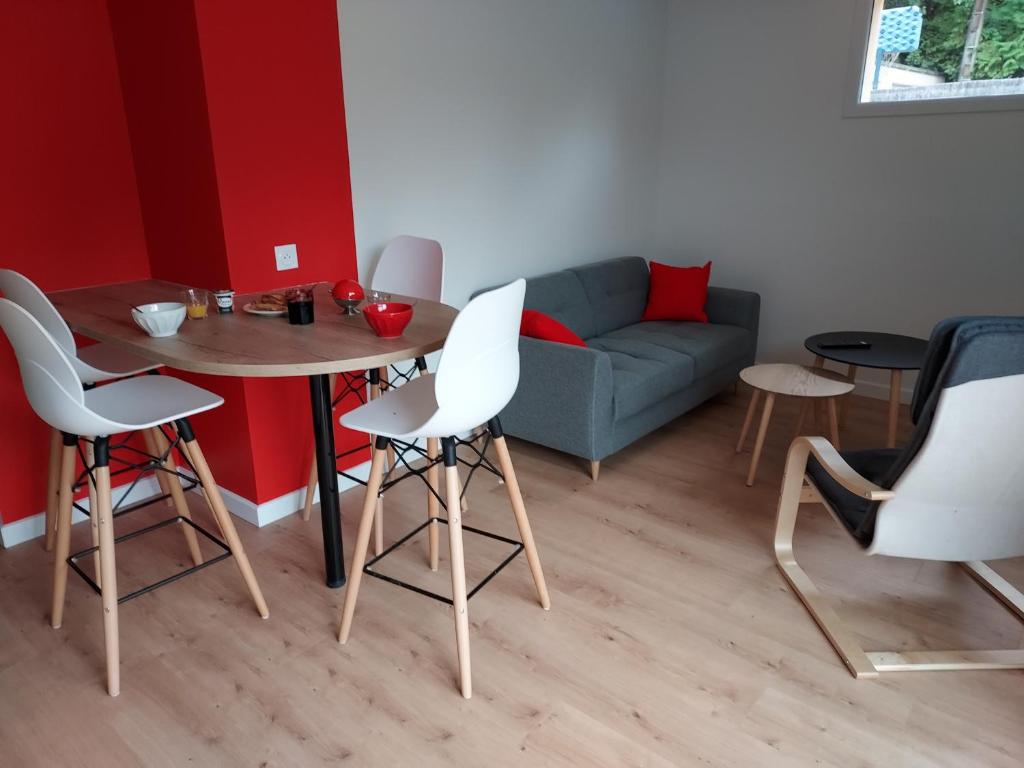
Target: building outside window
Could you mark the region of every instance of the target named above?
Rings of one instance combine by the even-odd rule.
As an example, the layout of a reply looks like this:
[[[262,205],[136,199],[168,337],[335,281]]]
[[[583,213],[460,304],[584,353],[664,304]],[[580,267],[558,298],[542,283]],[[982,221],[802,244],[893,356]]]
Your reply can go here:
[[[950,101],[963,102],[954,110],[1024,108],[1024,0],[862,0],[862,14],[857,27],[866,38],[855,54],[859,60],[857,104],[898,104],[942,101],[934,111],[946,111]]]

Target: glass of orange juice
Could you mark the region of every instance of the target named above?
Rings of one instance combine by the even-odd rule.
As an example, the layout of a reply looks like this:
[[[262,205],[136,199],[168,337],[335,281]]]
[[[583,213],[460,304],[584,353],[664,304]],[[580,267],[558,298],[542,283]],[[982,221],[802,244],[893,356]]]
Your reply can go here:
[[[183,300],[186,307],[187,315],[189,319],[201,319],[207,317],[209,297],[208,291],[202,289],[188,288],[183,292]]]

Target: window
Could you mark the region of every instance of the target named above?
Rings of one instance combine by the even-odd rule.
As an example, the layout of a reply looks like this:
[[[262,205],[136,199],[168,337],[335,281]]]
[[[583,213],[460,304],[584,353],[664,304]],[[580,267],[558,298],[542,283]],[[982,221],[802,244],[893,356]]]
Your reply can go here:
[[[862,6],[857,28],[866,38],[855,50],[856,110],[863,114],[887,114],[1024,108],[1024,0],[860,0]]]

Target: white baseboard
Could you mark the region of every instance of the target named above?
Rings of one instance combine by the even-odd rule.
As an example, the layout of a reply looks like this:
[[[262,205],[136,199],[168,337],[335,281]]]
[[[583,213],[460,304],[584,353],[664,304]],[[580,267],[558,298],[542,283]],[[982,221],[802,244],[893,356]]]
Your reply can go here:
[[[45,530],[45,512],[41,512],[11,523],[0,525],[0,539],[4,548],[10,548],[27,541],[44,536]],[[154,475],[142,479],[136,484],[123,503],[132,504],[160,494],[160,487]],[[112,489],[112,496],[116,504],[131,485],[125,484]],[[72,523],[75,524],[88,520],[88,516],[73,508],[72,515]],[[80,506],[89,509],[89,499],[87,497],[77,501]]]
[[[855,394],[861,395],[875,399],[888,401],[890,396],[890,389],[888,384],[883,384],[878,382],[855,379]],[[902,403],[908,404],[911,402],[913,394],[913,387],[909,387],[904,386],[901,389],[900,399]]]
[[[271,500],[259,504],[221,487],[221,494],[229,511],[244,520],[258,527],[265,526],[297,512],[303,508],[305,500],[305,486]],[[366,482],[369,475],[370,462],[366,461],[345,471]],[[355,482],[339,474],[338,479],[339,493],[356,486]],[[319,488],[314,492],[314,503],[319,502]],[[198,488],[193,491],[199,492]]]
[[[234,515],[257,527],[268,525],[302,509],[305,501],[305,487],[294,490],[272,500],[258,504],[221,486],[220,491],[226,507]],[[44,536],[45,512],[41,512],[11,523],[0,525],[0,541],[5,549]],[[132,504],[160,494],[159,484],[154,475],[139,481],[123,503]],[[368,478],[370,462],[366,461],[345,471],[364,481]],[[356,486],[356,482],[338,474],[339,493]],[[115,503],[128,488],[129,483],[112,489]],[[73,510],[72,524],[86,521],[88,517],[77,510]],[[90,504],[86,498],[77,502],[88,510]],[[314,503],[319,501],[318,488],[314,496]],[[192,492],[199,493],[198,486]]]

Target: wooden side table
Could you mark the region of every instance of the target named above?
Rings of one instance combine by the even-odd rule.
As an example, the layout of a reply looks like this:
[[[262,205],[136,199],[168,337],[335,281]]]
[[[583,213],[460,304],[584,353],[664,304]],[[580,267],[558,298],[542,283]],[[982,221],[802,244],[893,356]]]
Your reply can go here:
[[[736,448],[737,454],[742,451],[762,392],[766,393],[762,414],[746,482],[748,487],[753,485],[764,442],[774,405],[776,395],[806,398],[825,399],[828,409],[832,444],[839,448],[838,414],[835,399],[850,392],[854,389],[853,383],[841,375],[824,369],[792,364],[763,364],[749,367],[740,372],[740,378],[754,389]]]

